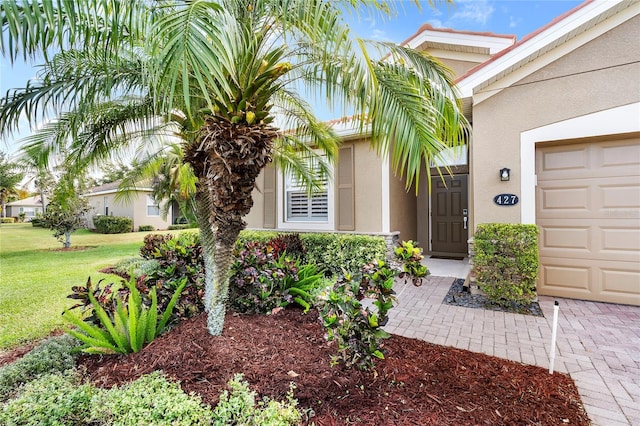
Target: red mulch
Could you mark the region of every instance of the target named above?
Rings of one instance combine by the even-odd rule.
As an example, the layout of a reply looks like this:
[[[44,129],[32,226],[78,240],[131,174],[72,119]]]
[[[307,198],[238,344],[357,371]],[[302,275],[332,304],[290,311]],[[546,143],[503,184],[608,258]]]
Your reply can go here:
[[[395,335],[385,342],[386,359],[377,362],[375,374],[329,366],[335,345],[327,343],[315,312],[304,315],[298,310],[286,310],[271,316],[242,316],[228,313],[223,336],[213,337],[206,332],[206,315],[184,321],[169,333],[157,339],[137,354],[104,356],[82,356],[79,362],[97,384],[108,387],[133,380],[143,374],[158,370],[181,382],[184,391],[199,393],[205,402],[214,405],[227,382],[236,373],[243,373],[251,388],[261,395],[283,400],[292,380],[297,385],[294,394],[302,408],[311,408],[316,415],[309,420],[319,426],[359,423],[369,425],[557,425],[561,424],[588,425],[589,421],[572,378],[563,374],[549,375],[545,369],[521,364],[477,353],[432,344]]]

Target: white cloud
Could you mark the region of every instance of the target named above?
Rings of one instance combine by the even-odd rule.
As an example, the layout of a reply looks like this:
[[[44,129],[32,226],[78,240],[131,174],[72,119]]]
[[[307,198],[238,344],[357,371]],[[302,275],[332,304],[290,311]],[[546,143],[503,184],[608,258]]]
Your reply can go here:
[[[379,29],[373,29],[372,33],[371,33],[370,37],[372,40],[387,41],[391,41],[386,31]]]
[[[522,22],[522,18],[517,18],[513,16],[509,16],[509,28],[513,28],[517,27],[520,22]]]
[[[428,20],[428,24],[435,28],[442,28],[444,27],[443,22],[437,19],[430,19],[432,20]]]
[[[487,0],[459,0],[458,5],[458,9],[451,18],[450,21],[461,22],[465,22],[485,25],[492,15],[495,10],[494,6]]]

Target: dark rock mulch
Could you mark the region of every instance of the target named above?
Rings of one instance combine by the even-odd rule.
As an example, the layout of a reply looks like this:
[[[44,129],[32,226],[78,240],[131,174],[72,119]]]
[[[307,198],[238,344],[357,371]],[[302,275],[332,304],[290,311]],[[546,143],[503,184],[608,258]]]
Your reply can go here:
[[[495,311],[508,312],[545,317],[537,301],[528,305],[512,303],[507,306],[499,305],[492,302],[483,294],[474,294],[470,293],[468,287],[464,287],[465,279],[456,279],[452,284],[448,292],[443,301],[444,304],[473,308],[486,309]]]

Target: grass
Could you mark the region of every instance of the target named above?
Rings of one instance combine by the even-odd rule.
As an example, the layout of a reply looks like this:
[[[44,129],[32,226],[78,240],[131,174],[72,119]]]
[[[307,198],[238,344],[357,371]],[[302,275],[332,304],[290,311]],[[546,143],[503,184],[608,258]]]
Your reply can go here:
[[[103,235],[80,229],[71,236],[72,247],[86,246],[85,250],[59,251],[62,246],[52,235],[51,231],[33,227],[29,224],[1,224],[0,229],[0,350],[11,348],[46,336],[52,331],[65,325],[60,314],[74,302],[66,297],[71,291],[72,286],[85,284],[89,275],[94,283],[103,278],[109,282],[118,281],[118,277],[97,273],[99,269],[112,265],[123,258],[137,256],[146,233],[135,233]]]

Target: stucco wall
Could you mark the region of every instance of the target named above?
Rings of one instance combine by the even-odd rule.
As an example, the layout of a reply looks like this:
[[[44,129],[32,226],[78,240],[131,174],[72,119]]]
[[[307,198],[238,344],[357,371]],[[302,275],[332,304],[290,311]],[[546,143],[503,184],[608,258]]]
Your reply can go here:
[[[355,209],[355,232],[382,232],[382,161],[371,148],[368,140],[360,140],[354,143],[354,159],[355,193],[354,197]]]
[[[417,223],[416,219],[417,203],[417,199],[415,191],[415,185],[407,190],[405,187],[405,180],[393,174],[392,165],[389,165],[390,169],[390,182],[389,186],[390,190],[390,228],[392,232],[399,231],[401,240],[417,240]],[[421,191],[428,192],[427,182],[421,182]]]
[[[160,230],[167,229],[170,224],[171,211],[167,216],[167,220],[163,220],[161,216],[147,216],[147,201],[146,199],[147,193],[138,193],[132,202],[128,202],[116,201],[114,192],[107,194],[100,194],[86,197],[93,209],[89,216],[89,227],[94,228],[91,217],[97,214],[105,215],[105,200],[109,208],[108,211],[110,216],[119,216],[132,218],[133,222],[134,230],[137,230],[140,225],[151,225]]]
[[[539,70],[484,101],[474,105],[473,114],[474,131],[471,153],[472,226],[485,222],[520,222],[520,209],[516,207],[501,207],[493,204],[493,197],[500,193],[512,193],[522,197],[534,197],[535,194],[520,194],[520,132],[598,111],[640,101],[640,50],[635,47],[640,39],[640,17],[635,17]],[[503,167],[511,168],[511,181],[500,182],[497,171]]]
[[[252,192],[252,196],[254,203],[250,211],[244,218],[247,223],[247,228],[262,228],[264,225],[264,197],[263,193],[264,183],[264,172],[261,172],[256,179],[256,187]]]

